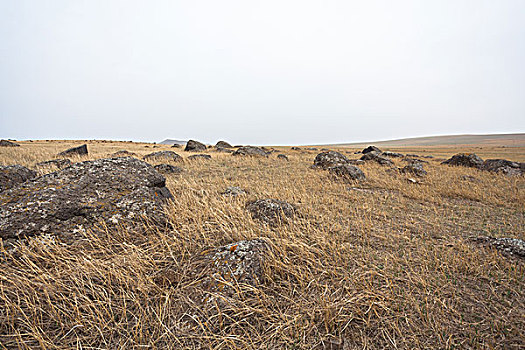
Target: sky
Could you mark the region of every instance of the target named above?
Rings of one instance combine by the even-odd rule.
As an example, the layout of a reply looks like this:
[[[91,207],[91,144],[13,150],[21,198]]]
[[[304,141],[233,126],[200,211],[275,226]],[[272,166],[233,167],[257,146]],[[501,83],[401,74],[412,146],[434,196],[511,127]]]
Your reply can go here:
[[[197,139],[210,144],[223,139],[235,144],[287,145],[369,141],[431,135],[525,132],[525,0],[396,0],[339,1],[333,0],[194,0],[190,1],[134,0],[0,0],[0,138],[27,139],[100,139],[150,141]]]

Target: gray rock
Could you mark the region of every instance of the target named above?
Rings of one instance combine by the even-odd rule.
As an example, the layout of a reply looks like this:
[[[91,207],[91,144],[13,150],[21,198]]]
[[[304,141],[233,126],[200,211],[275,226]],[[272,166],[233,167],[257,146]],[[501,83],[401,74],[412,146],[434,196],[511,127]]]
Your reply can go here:
[[[209,160],[213,158],[210,155],[206,154],[197,154],[195,155],[190,156],[186,159],[191,160]]]
[[[170,147],[175,148],[182,148],[182,145],[177,143],[174,144]]]
[[[360,159],[364,161],[374,161],[382,165],[392,166],[394,163],[390,160],[387,158],[376,152],[371,151],[371,152],[364,153],[362,157]]]
[[[324,169],[328,169],[328,168],[340,165],[348,164],[350,161],[346,156],[338,152],[334,151],[328,151],[319,153],[315,158],[313,166]]]
[[[80,146],[71,148],[59,153],[58,156],[79,156],[88,155],[88,151],[87,146],[86,144]]]
[[[273,199],[260,199],[255,201],[254,201],[247,204],[246,209],[251,213],[252,217],[273,226],[280,224],[278,223],[286,222],[288,218],[293,218],[296,214],[297,210],[295,206],[284,201]]]
[[[404,157],[404,155],[400,153],[392,152],[388,151],[384,151],[386,152],[382,152],[382,156],[384,156],[394,158],[399,158]]]
[[[218,141],[215,146],[217,148],[225,148],[223,149],[233,148],[233,146],[227,142],[225,141]]]
[[[467,154],[461,153],[455,155],[449,159],[441,163],[444,164],[455,166],[471,167],[481,169],[483,166],[483,161],[481,158],[474,154]]]
[[[240,187],[230,186],[231,187],[227,187],[224,192],[220,193],[223,195],[227,196],[231,196],[235,197],[241,195],[245,195],[247,192],[241,188]]]
[[[198,141],[193,140],[189,140],[187,143],[185,148],[184,151],[199,152],[204,151],[207,149],[206,145]]]
[[[278,159],[287,160],[287,161],[289,160],[288,156],[287,156],[283,154],[278,154],[277,157]]]
[[[503,159],[489,159],[485,160],[482,166],[482,170],[486,170],[486,171],[502,173],[509,176],[516,175],[520,175],[523,173],[520,167],[520,163],[507,160]]]
[[[73,238],[78,230],[94,228],[100,221],[110,226],[120,224],[132,227],[140,224],[142,218],[146,218],[154,224],[163,225],[167,222],[163,206],[165,199],[171,198],[171,193],[165,186],[165,178],[148,164],[132,157],[114,158],[76,163],[66,168],[25,182],[0,194],[0,239],[15,239],[47,233],[59,235],[66,240]]]
[[[26,181],[36,177],[37,173],[34,171],[20,165],[0,166],[0,193]]]
[[[366,177],[362,170],[355,166],[347,164],[343,164],[341,165],[337,165],[333,167],[328,168],[328,171],[335,176],[342,179],[355,181],[358,180],[364,180]]]
[[[422,163],[417,162],[413,162],[400,169],[400,172],[407,174],[412,174],[418,176],[423,176],[427,175],[427,173],[424,169]]]
[[[168,174],[179,174],[183,172],[185,170],[184,169],[179,167],[168,164],[159,164],[154,166],[155,170],[156,170],[161,173]]]
[[[490,237],[479,237],[474,239],[476,241],[487,244],[509,255],[521,258],[525,258],[525,241],[520,239],[505,237],[498,238]]]
[[[264,157],[268,157],[269,153],[263,150],[262,148],[253,146],[244,146],[239,148],[231,155],[238,156],[247,156]]]
[[[71,165],[72,164],[71,160],[67,159],[52,159],[54,160],[50,160],[42,162],[37,163],[36,166],[40,168],[51,167],[55,167],[59,169],[62,169],[67,167]]]
[[[216,147],[216,152],[228,153],[232,153],[235,152],[231,149],[226,148]]]
[[[302,149],[299,147],[295,146],[290,148],[292,149],[290,150],[295,150],[298,151]]]
[[[6,140],[0,140],[0,147],[20,147],[20,145],[14,142]]]
[[[160,160],[177,162],[184,161],[182,157],[176,153],[172,151],[157,151],[159,152],[154,152],[146,155],[142,158],[145,160],[155,161],[162,161]]]
[[[369,146],[362,150],[362,153],[365,154],[371,152],[375,152],[380,153],[382,152],[378,147],[374,146]]]

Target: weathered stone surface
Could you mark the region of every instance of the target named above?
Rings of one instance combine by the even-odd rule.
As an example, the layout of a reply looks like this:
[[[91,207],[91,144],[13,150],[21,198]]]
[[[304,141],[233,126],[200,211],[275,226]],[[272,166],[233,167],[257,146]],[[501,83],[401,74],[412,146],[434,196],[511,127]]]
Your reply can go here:
[[[387,158],[376,152],[371,151],[371,152],[364,153],[362,157],[360,159],[364,161],[374,161],[382,165],[392,166],[393,162]]]
[[[400,169],[400,172],[407,174],[412,174],[418,176],[423,176],[427,175],[427,173],[424,169],[423,164],[419,162],[413,162]]]
[[[327,169],[335,166],[347,164],[349,163],[349,159],[341,153],[334,151],[328,151],[319,153],[315,158],[313,166],[318,167],[323,169]]]
[[[496,238],[492,237],[479,237],[474,239],[474,240],[482,243],[487,244],[501,251],[506,254],[524,259],[525,259],[525,241],[520,239],[505,237]]]
[[[185,148],[184,151],[199,152],[204,151],[207,149],[206,145],[198,141],[193,140],[189,140],[187,143]]]
[[[118,157],[137,156],[136,153],[130,152],[126,150],[120,150],[116,152],[115,152],[110,156],[114,157]]]
[[[225,148],[225,149],[229,148],[233,148],[233,146],[227,142],[225,141],[218,141],[215,146],[217,148]]]
[[[467,154],[461,153],[455,155],[449,159],[441,163],[444,164],[455,166],[459,166],[470,167],[481,169],[483,165],[483,161],[481,158],[474,154]]]
[[[2,192],[37,176],[36,172],[25,167],[19,165],[15,165],[5,166],[0,165],[0,192]]]
[[[188,160],[209,160],[213,158],[210,155],[206,154],[197,154],[188,157]]]
[[[14,142],[6,140],[0,140],[0,147],[20,147],[20,145]]]
[[[404,157],[404,155],[400,153],[392,152],[388,151],[384,151],[386,152],[382,152],[382,156],[384,156],[394,158],[399,158]]]
[[[168,164],[159,164],[154,166],[155,170],[156,170],[161,173],[168,174],[179,174],[183,172],[184,170],[183,168],[175,166]]]
[[[344,180],[350,180],[354,181],[359,180],[364,180],[366,177],[362,170],[355,166],[348,164],[343,164],[341,165],[337,165],[333,167],[328,168],[328,171],[333,175]]]
[[[164,200],[172,196],[165,186],[165,178],[146,163],[131,157],[125,158],[114,158],[76,163],[66,168],[25,182],[0,194],[0,239],[13,239],[47,233],[67,238],[72,237],[77,230],[91,228],[101,221],[109,225],[120,224],[133,226],[141,222],[143,216],[156,224],[165,225],[166,218],[163,208]]]
[[[231,153],[232,153],[235,151],[232,149],[217,147],[215,150],[217,151],[215,152]]]
[[[224,192],[220,193],[223,195],[228,196],[237,196],[246,194],[247,192],[241,188],[240,187],[230,186],[231,187],[227,187]]]
[[[86,144],[80,146],[71,148],[59,153],[58,156],[78,156],[87,155],[88,153],[88,149]]]
[[[172,161],[176,162],[183,161],[182,157],[176,153],[172,151],[157,151],[159,152],[154,152],[146,155],[142,158],[145,160],[155,161],[162,161],[160,160],[168,161]]]
[[[283,154],[278,154],[277,157],[278,159],[287,160],[287,161],[289,160],[288,156],[287,156]]]
[[[520,167],[520,163],[507,160],[503,159],[489,159],[485,160],[482,166],[482,170],[502,173],[509,176],[514,175],[521,175],[522,171]]]
[[[288,218],[293,218],[296,214],[297,210],[295,206],[291,204],[284,201],[273,199],[260,199],[255,201],[254,201],[247,204],[246,208],[251,214],[254,219],[260,220],[270,225],[276,225],[282,222],[286,222]]]
[[[67,167],[71,165],[72,164],[71,160],[67,159],[51,159],[53,160],[44,161],[36,164],[37,167],[55,167],[59,169],[62,169]]]
[[[369,153],[369,152],[373,152],[382,153],[382,152],[378,147],[374,146],[369,146],[362,150],[363,155],[364,154]]]
[[[254,146],[244,146],[239,148],[231,155],[238,156],[247,156],[264,157],[268,157],[269,153],[263,150],[262,148]]]

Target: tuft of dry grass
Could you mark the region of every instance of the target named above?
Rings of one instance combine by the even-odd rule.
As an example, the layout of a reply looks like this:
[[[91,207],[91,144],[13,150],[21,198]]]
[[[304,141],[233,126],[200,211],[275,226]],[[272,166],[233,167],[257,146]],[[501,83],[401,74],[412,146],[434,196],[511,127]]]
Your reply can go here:
[[[352,183],[334,181],[326,171],[309,169],[317,151],[298,152],[278,147],[291,160],[285,163],[275,158],[242,158],[208,150],[212,160],[178,163],[188,171],[178,175],[167,175],[167,184],[175,198],[166,207],[173,228],[166,231],[145,224],[142,231],[121,230],[89,232],[74,245],[61,244],[59,236],[38,237],[23,243],[15,253],[0,252],[0,349],[329,349],[342,342],[344,349],[421,348],[482,348],[513,349],[525,348],[525,262],[471,242],[470,237],[487,236],[525,238],[525,179],[442,165],[434,159],[425,167],[429,174],[417,184],[407,182],[407,177],[373,163],[362,166],[368,181]],[[206,289],[198,282],[208,272],[197,264],[200,256],[211,248],[253,238],[264,238],[272,244],[272,252],[265,260],[262,284],[256,286],[234,285],[236,293],[216,293],[220,302],[206,303]],[[31,166],[81,142],[59,141],[36,141],[15,149],[0,149],[0,163]],[[293,203],[301,215],[274,228],[253,219],[244,207],[250,200],[273,198]],[[91,156],[76,160],[99,159],[123,148],[142,155],[159,150],[174,150],[185,158],[191,153],[161,145],[90,141],[88,145]],[[240,186],[249,194],[233,197],[219,194],[228,186]],[[437,149],[436,156],[445,157],[467,149]],[[519,162],[525,159],[523,148],[505,157]],[[424,154],[433,153],[427,148],[395,151]],[[159,274],[164,274],[166,283],[158,283]],[[462,180],[465,175],[474,177],[474,181]],[[491,148],[485,153],[491,155],[499,151]]]

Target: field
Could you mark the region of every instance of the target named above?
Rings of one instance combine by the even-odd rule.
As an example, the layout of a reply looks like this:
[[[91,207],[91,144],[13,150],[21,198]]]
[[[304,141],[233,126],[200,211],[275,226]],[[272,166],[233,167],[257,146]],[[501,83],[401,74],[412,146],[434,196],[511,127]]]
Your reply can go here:
[[[212,159],[178,162],[186,171],[179,175],[167,175],[167,185],[175,197],[166,207],[173,228],[165,231],[145,226],[143,231],[111,230],[89,233],[76,244],[62,244],[59,239],[30,239],[11,258],[7,252],[0,253],[0,349],[420,349],[525,349],[525,260],[508,255],[474,241],[478,236],[525,238],[525,177],[510,177],[469,168],[442,166],[439,161],[459,152],[473,152],[482,157],[525,162],[525,147],[501,147],[492,145],[387,147],[383,150],[434,156],[425,167],[429,174],[412,184],[406,176],[374,163],[360,165],[368,180],[351,184],[332,178],[328,172],[310,168],[318,151],[274,147],[289,157],[289,161],[277,159],[275,153],[268,158],[235,157],[209,149]],[[272,252],[264,262],[264,278],[258,286],[236,285],[234,295],[224,295],[222,304],[202,302],[203,291],[192,273],[196,258],[209,249],[252,238],[263,238],[271,242]],[[21,142],[22,147],[0,149],[0,165],[20,164],[34,169],[35,163],[53,158],[58,152],[85,142],[57,141]],[[253,219],[244,207],[248,201],[263,198],[280,199],[296,205],[300,214],[292,221],[273,227]],[[102,158],[123,148],[141,156],[157,150],[174,150],[185,158],[190,154],[168,146],[126,142],[87,141],[90,155],[79,160]],[[228,185],[244,188],[249,194],[230,198],[220,194]],[[352,153],[360,148],[348,146],[337,148],[351,159],[360,157]],[[169,274],[170,283],[157,283],[159,274]],[[394,158],[397,167],[406,165]]]

